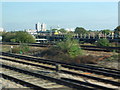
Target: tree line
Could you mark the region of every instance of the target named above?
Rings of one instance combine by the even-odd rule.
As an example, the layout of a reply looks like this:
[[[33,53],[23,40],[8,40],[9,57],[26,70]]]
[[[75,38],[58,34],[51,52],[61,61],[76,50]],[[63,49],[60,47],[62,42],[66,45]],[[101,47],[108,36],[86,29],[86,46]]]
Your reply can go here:
[[[2,41],[5,42],[11,42],[24,43],[35,43],[35,39],[32,35],[25,31],[18,31],[14,32],[2,32]]]
[[[67,32],[68,31],[63,28],[59,29],[52,29],[51,31],[55,32],[56,31],[63,33],[74,33],[79,35],[82,34],[86,34],[93,33],[97,34],[100,33],[108,35],[112,32],[116,33],[114,34],[119,34],[120,30],[120,26],[119,26],[115,28],[114,31],[107,29],[102,30],[98,31],[86,30],[85,28],[81,27],[77,27],[76,26],[75,31],[71,31]]]
[[[19,42],[24,43],[35,43],[36,42],[34,36],[33,36],[27,32],[25,31],[15,31],[13,32],[2,32],[1,34],[3,43],[4,42],[14,42],[21,43]],[[106,34],[107,35],[112,32],[113,32],[118,35],[120,35],[120,26],[117,27],[113,30],[115,31],[112,31],[108,29],[103,30],[99,31],[93,31],[89,30],[89,31],[81,27],[76,27],[75,31],[74,32],[70,31],[72,32],[67,32],[64,28],[57,30],[62,33],[74,33],[79,35],[82,34],[88,34],[92,32],[92,33],[96,33],[97,34],[101,32],[102,34]],[[52,29],[52,31],[54,31],[58,29]]]

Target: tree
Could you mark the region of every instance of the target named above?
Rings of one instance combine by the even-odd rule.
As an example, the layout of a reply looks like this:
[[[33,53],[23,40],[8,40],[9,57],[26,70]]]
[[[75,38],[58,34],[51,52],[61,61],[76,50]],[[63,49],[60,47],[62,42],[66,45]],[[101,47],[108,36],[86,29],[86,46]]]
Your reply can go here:
[[[57,30],[62,33],[66,33],[67,31],[63,28],[59,29],[61,30]]]
[[[87,34],[87,32],[84,28],[80,27],[76,27],[74,34],[75,33],[80,35],[81,34]]]
[[[11,42],[11,39],[14,39],[16,35],[15,32],[4,32],[2,35],[3,40],[2,38],[2,40],[6,42]]]
[[[101,30],[102,33],[108,35],[111,31],[108,29],[104,29],[106,30]]]
[[[74,32],[72,31],[68,31],[67,34],[74,34]]]
[[[16,42],[27,43],[35,43],[35,38],[30,34],[24,31],[17,31],[16,34],[16,39],[15,37],[16,41]]]
[[[35,43],[35,38],[30,34],[25,31],[19,31],[15,32],[7,32],[2,35],[3,37],[3,41],[8,42],[15,42],[28,43]]]
[[[54,32],[59,30],[58,29],[53,29],[50,31]]]
[[[82,50],[81,49],[78,41],[74,39],[73,40],[71,35],[67,35],[66,37],[67,38],[63,40],[65,41],[59,42],[56,46],[56,50],[57,50],[65,54],[67,54],[71,57],[73,58],[78,56],[81,55],[82,55]]]
[[[109,40],[104,38],[103,39],[99,39],[96,43],[97,46],[110,46]]]
[[[120,26],[119,26],[114,29],[114,33],[117,35],[120,35]]]

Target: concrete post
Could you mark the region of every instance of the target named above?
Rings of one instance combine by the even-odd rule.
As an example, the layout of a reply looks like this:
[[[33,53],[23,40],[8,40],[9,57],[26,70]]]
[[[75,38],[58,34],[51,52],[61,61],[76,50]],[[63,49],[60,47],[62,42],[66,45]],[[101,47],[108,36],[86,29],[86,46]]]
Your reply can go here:
[[[80,35],[76,34],[77,38],[79,38],[79,36]]]
[[[105,32],[104,36],[106,40],[106,38],[107,36]]]
[[[111,32],[111,36],[113,40],[114,38],[114,33]]]
[[[84,34],[84,38],[86,38],[86,34]]]
[[[80,38],[82,38],[82,34],[80,34]]]
[[[99,40],[101,35],[99,34],[98,34],[98,38]]]
[[[59,72],[61,69],[61,65],[60,64],[56,64],[56,72]]]
[[[88,39],[90,39],[90,34],[88,34]]]
[[[92,33],[93,39],[95,39],[95,35],[93,34]]]
[[[12,53],[13,46],[11,46],[10,49],[10,53]]]
[[[118,38],[120,38],[120,33],[119,31]]]

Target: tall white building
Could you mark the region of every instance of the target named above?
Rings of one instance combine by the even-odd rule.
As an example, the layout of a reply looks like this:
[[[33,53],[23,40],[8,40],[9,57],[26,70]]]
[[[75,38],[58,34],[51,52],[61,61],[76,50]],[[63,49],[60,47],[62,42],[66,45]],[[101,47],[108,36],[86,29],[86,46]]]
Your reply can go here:
[[[39,22],[35,25],[35,27],[37,31],[37,32],[42,31],[46,31],[46,24],[42,23],[41,25]]]
[[[35,23],[35,27],[38,32],[40,31],[40,24],[39,21],[36,25]]]
[[[41,31],[46,31],[46,24],[42,23],[41,26]]]

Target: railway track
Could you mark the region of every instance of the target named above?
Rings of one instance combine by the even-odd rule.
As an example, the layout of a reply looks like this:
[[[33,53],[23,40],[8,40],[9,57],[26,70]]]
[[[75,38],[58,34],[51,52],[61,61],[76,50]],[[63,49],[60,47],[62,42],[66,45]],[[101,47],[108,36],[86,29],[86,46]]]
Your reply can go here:
[[[28,65],[36,66],[36,68],[39,67],[47,69],[54,70],[55,71],[56,70],[55,67],[46,66],[42,64],[37,63],[39,64],[37,64],[33,62],[26,62],[22,60],[16,60],[2,57],[3,60],[11,61],[14,62],[21,63],[25,65],[25,64]],[[79,73],[73,72],[69,71],[71,70],[67,71],[69,70],[63,70],[62,68],[61,72],[70,74],[74,75],[81,76],[88,78],[90,78],[96,80],[102,81],[108,83],[110,83],[114,85],[118,85],[118,87],[120,83],[115,82],[113,81],[102,79],[96,77],[86,76],[85,74],[85,76]],[[20,67],[22,67],[21,65]],[[38,68],[38,70],[39,70],[39,69]]]
[[[30,89],[24,85],[17,83],[19,82],[14,82],[14,79],[10,78],[12,79],[9,79],[9,76],[2,74],[1,73],[2,77],[0,79],[1,87],[2,89],[9,88],[26,88]]]
[[[76,89],[85,89],[86,90],[87,89],[87,90],[92,90],[96,88],[97,89],[98,87],[103,89],[107,89],[107,90],[113,90],[112,88],[107,88],[108,87],[98,86],[98,85],[94,85],[95,84],[85,83],[85,82],[81,82],[81,84],[73,82],[64,79],[56,79],[56,78],[52,78],[53,77],[44,76],[39,74],[13,67],[10,67],[10,66],[3,65],[2,67],[5,68],[10,69],[9,71],[7,71],[7,74],[8,74],[8,72],[10,73],[9,75],[15,78],[17,78],[17,79],[19,78],[19,79],[21,79],[21,81],[28,82],[33,84],[36,84],[36,87],[38,85],[39,86],[38,88],[41,86],[42,83],[43,83],[43,86],[42,86],[43,87],[43,86],[47,86],[43,88],[47,88],[47,89],[50,89],[52,87],[53,90],[53,87],[59,87],[58,89],[62,90],[64,88],[65,90],[67,90],[67,89],[70,90],[70,88],[66,88],[61,85],[57,85],[57,86],[55,86],[56,84],[52,82],[52,85],[51,85],[51,83],[48,83],[48,81],[47,82],[44,82],[44,80],[41,80],[41,79],[39,80],[40,77],[44,78],[43,78],[48,80],[48,79],[52,81],[57,82],[57,83],[62,83],[63,84],[64,83],[64,85],[66,85],[73,88],[76,88]],[[15,72],[12,71],[12,75],[10,70],[14,70]],[[36,76],[38,79],[34,79]],[[25,76],[23,75],[23,73],[25,73]],[[15,70],[17,70],[17,74]],[[20,75],[18,74],[19,71]],[[26,75],[26,74],[29,74],[29,75]],[[31,77],[30,75],[32,75]],[[94,86],[94,88],[92,88]],[[74,80],[77,81],[77,80]],[[74,90],[74,89],[71,89]],[[22,73],[22,75],[21,74]],[[26,78],[26,77],[28,77]],[[50,87],[50,86],[52,86]],[[55,88],[55,89],[57,89]],[[6,70],[6,69],[5,69]],[[71,79],[70,79],[71,80]],[[46,80],[45,80],[46,81]],[[38,83],[39,82],[39,83]],[[39,85],[40,85],[40,86]],[[33,88],[33,87],[32,87]],[[61,87],[61,88],[60,88]]]
[[[113,52],[115,49],[116,52],[120,52],[120,47],[100,47],[96,46],[84,45],[80,45],[81,48],[85,50],[92,51],[100,51],[109,52]],[[30,46],[39,47],[49,47],[55,45],[57,44],[49,43],[38,43],[40,44],[36,43],[33,43],[29,44],[31,43],[27,44]],[[7,45],[19,45],[19,43],[14,43],[6,42],[2,42],[4,43],[0,43],[0,44]]]
[[[111,76],[116,78],[120,78],[120,74],[119,76],[120,72],[120,70],[117,70],[113,69],[115,70],[112,69],[99,67],[87,65],[82,65],[78,64],[80,65],[74,64],[69,64],[61,62],[49,60],[37,58],[35,57],[31,57],[18,55],[6,53],[3,52],[2,54],[10,57],[13,57],[26,60],[37,62],[41,63],[48,64],[55,66],[57,64],[61,64],[61,66],[67,68],[72,69],[85,71],[89,72],[103,75],[108,76],[110,76],[111,78]]]
[[[7,65],[2,65],[2,68],[4,68],[3,71],[4,69],[4,73],[3,75],[7,74],[7,76],[13,79],[13,78],[18,80],[14,80],[16,81],[20,81],[19,82],[24,84],[28,86],[29,85],[31,89],[32,88],[37,88],[50,89],[48,90],[53,89],[51,90],[56,89],[57,89],[57,88],[61,90],[64,88],[66,90],[68,89],[69,90],[72,88],[79,89],[77,90],[81,89],[80,90],[82,89],[93,90],[99,89],[97,90],[101,89],[106,90],[113,90],[116,88],[110,88],[102,86],[89,83],[76,80],[65,78],[63,78],[59,79],[43,75],[23,69],[18,68],[9,66]],[[71,88],[65,87],[67,86],[71,87]],[[55,83],[59,83],[60,84],[57,84]],[[58,85],[61,84],[63,85]],[[43,79],[44,77],[44,81]],[[71,89],[73,90],[75,89]],[[53,82],[50,82],[51,81]],[[29,84],[28,83],[29,81]]]
[[[22,77],[22,79],[18,79],[18,75],[20,74],[17,74],[17,76],[12,76],[7,74],[9,73],[5,74],[2,73],[1,76],[2,74],[2,78],[5,78],[1,81],[3,82],[2,85],[3,83],[2,87],[3,89],[8,88],[26,88],[27,89],[34,88],[38,89],[47,90],[47,89],[41,87],[30,83],[23,80],[22,81],[23,77],[24,76],[20,76]],[[16,74],[12,72],[12,75]],[[7,82],[7,86],[6,84]],[[4,68],[4,70],[5,70],[5,69]],[[24,79],[25,79],[25,78],[24,77]],[[32,79],[32,78],[31,77],[31,79]],[[6,82],[6,83],[5,84],[5,82]],[[13,85],[13,83],[14,83],[14,84]],[[18,87],[18,85],[19,85],[19,86]],[[33,89],[31,89],[31,90],[32,90]]]
[[[103,82],[109,84],[116,85],[114,86],[119,86],[120,84],[120,83],[116,81],[117,80],[119,80],[119,77],[117,77],[113,78],[114,80],[104,79],[103,79],[99,77],[94,77],[99,75],[97,75],[93,76],[81,74],[80,73],[72,72],[72,70],[73,68],[69,70],[66,70],[62,69],[60,72],[74,75],[79,76],[82,78],[92,79],[98,81],[98,82],[102,82],[103,84]],[[36,65],[35,63],[37,62],[32,61],[29,61],[29,59],[31,57],[27,57],[27,59],[23,58],[25,59],[21,61],[19,60],[15,60],[8,58],[1,57],[5,60],[12,61],[13,62],[25,64],[35,66],[44,68],[52,70],[56,70],[55,67],[56,66],[53,66],[53,63],[55,65],[56,64],[52,62],[52,64],[50,62],[51,65],[49,66],[51,66],[53,67],[48,67],[49,65],[48,66],[40,65],[37,63]],[[73,81],[76,83],[79,82],[79,83],[82,81],[76,81],[75,79],[73,80],[69,80],[68,78],[66,79],[63,77],[62,77],[64,80]],[[12,56],[11,55],[5,54],[4,52],[4,55],[8,56]],[[29,64],[28,62],[23,62],[27,60],[28,60],[29,62]],[[111,73],[117,73],[115,72],[117,71],[113,70],[114,71],[116,71]],[[17,58],[19,57],[14,56]],[[34,58],[31,59],[33,60],[36,58],[32,59]],[[90,81],[89,81],[89,82],[93,83]],[[31,64],[30,62],[32,62]],[[42,62],[38,62],[40,63]],[[64,68],[66,67],[62,67]],[[111,77],[110,75],[109,77]],[[114,78],[118,78],[116,79]],[[75,68],[74,69],[75,71]],[[118,71],[117,72],[118,74]]]
[[[22,69],[17,68],[5,65],[2,65],[2,68],[4,71],[2,74],[3,77],[6,78],[7,78],[14,81],[27,87],[32,88],[36,90],[39,89],[46,90],[50,89],[48,90],[54,89],[58,89],[56,88],[61,89],[59,88],[64,89],[62,88],[71,89],[63,85],[58,84],[55,82],[49,81],[49,77],[48,79],[44,79],[43,77],[39,75],[40,76],[35,76],[34,73],[31,72],[31,74],[28,70],[28,72]]]

